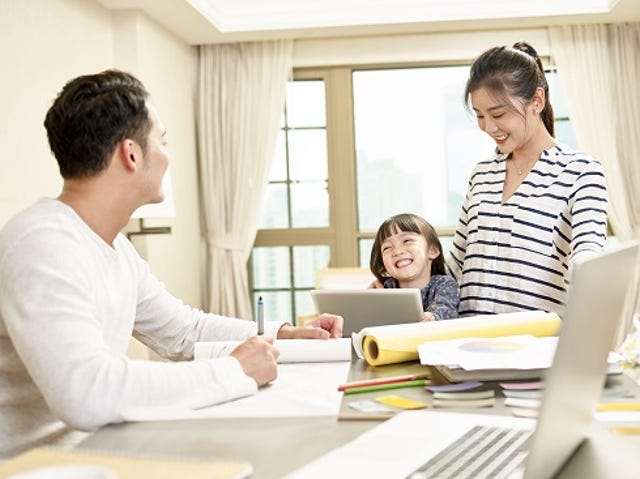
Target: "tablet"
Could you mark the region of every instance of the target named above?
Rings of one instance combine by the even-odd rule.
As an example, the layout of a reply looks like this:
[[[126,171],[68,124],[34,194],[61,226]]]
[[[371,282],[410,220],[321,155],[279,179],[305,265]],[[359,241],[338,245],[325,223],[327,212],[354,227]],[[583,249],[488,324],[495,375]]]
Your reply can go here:
[[[415,322],[419,321],[423,314],[423,310],[420,290],[416,288],[387,288],[387,289],[327,290],[312,290],[311,294],[317,313],[329,313],[342,316],[344,320],[343,337],[351,337],[351,332],[357,332],[366,327]]]

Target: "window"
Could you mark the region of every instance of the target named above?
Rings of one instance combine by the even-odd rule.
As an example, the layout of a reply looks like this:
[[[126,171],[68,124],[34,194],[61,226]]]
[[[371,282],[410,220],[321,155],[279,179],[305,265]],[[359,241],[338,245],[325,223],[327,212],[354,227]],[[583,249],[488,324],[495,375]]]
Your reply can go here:
[[[327,169],[327,150],[324,83],[322,80],[290,81],[287,86],[286,103],[268,185],[266,206],[259,229],[278,228],[325,227],[329,224],[328,212]]]
[[[468,65],[382,68],[358,69],[345,67],[298,71],[288,86],[277,149],[271,171],[266,203],[251,260],[253,299],[263,295],[265,301],[265,318],[292,321],[314,311],[309,292],[315,286],[315,270],[327,267],[368,266],[370,251],[377,228],[385,218],[403,211],[421,214],[437,228],[445,254],[449,249],[466,190],[469,174],[474,165],[491,154],[494,145],[489,137],[478,129],[475,117],[464,108],[463,92],[469,69]],[[556,135],[560,142],[575,146],[567,109],[555,71],[548,72],[551,99],[557,117]]]
[[[259,227],[261,231],[252,254],[251,266],[254,304],[259,296],[263,297],[265,308],[265,319],[276,318],[294,323],[297,316],[313,312],[309,291],[315,286],[315,270],[328,266],[330,255],[330,245],[316,234],[329,228],[329,202],[328,183],[325,81],[321,78],[288,82],[286,104],[269,178],[265,206]],[[269,232],[274,239],[269,240]]]
[[[463,95],[465,84],[469,71],[469,66],[436,67],[354,71],[353,78],[354,112],[358,194],[358,225],[360,233],[374,232],[385,218],[401,212],[418,213],[435,226],[444,241],[443,248],[447,251],[466,191],[469,174],[474,165],[489,154],[493,148],[491,140],[477,128],[475,120],[465,109]],[[373,240],[365,237],[360,240],[360,264],[367,265]]]

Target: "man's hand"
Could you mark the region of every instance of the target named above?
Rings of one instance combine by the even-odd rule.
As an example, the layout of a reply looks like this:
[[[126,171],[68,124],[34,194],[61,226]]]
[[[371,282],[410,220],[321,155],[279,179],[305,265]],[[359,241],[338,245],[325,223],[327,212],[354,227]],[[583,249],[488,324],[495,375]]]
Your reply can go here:
[[[273,345],[273,338],[261,336],[257,336],[248,339],[238,346],[231,352],[231,356],[235,357],[240,363],[243,369],[244,373],[254,379],[259,387],[263,386],[274,380],[277,376],[277,368],[276,361],[279,355],[279,351]]]
[[[318,339],[341,338],[343,329],[343,317],[326,313],[319,316],[303,327],[295,327],[288,324],[283,325],[279,330],[277,336],[278,339]]]

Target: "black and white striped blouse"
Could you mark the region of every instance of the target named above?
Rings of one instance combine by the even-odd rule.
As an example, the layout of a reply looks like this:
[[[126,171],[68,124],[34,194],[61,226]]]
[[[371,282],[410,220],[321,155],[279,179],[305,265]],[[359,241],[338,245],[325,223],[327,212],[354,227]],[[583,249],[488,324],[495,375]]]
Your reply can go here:
[[[558,145],[544,151],[515,193],[503,204],[502,194],[506,173],[507,155],[498,154],[489,160],[480,162],[473,170],[448,261],[450,271],[460,286],[460,315],[496,313],[540,309],[563,314],[570,265],[582,255],[601,251],[606,241],[607,194],[602,166],[599,161],[564,145]]]

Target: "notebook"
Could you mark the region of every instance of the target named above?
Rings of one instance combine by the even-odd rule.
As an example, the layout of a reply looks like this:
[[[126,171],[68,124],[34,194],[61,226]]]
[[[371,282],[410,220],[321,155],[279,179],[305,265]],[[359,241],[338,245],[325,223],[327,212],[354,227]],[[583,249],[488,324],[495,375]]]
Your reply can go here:
[[[216,460],[203,460],[167,458],[148,458],[107,454],[105,453],[78,451],[65,451],[47,447],[33,449],[14,458],[0,465],[0,477],[5,478],[21,476],[30,472],[38,471],[37,477],[50,479],[57,478],[71,479],[76,478],[105,477],[96,473],[89,475],[75,471],[82,466],[91,466],[104,471],[106,476],[121,479],[140,479],[144,478],[165,479],[187,478],[192,479],[242,479],[250,477],[254,471],[251,464],[245,461],[220,459]]]
[[[395,289],[390,288],[386,289],[322,290],[312,290],[311,294],[317,313],[329,313],[342,316],[344,320],[343,337],[351,337],[352,332],[357,332],[366,327],[414,322],[419,321],[423,313],[422,301],[419,288],[401,288]]]
[[[363,477],[395,479],[503,477],[507,478],[544,479],[555,475],[584,439],[604,383],[608,356],[622,311],[625,297],[638,253],[638,244],[632,242],[575,265],[561,331],[552,366],[547,375],[537,423],[530,419],[499,416],[430,411],[426,410],[403,412],[368,431],[343,447],[336,449],[289,475],[286,479],[299,479],[317,477]],[[498,472],[494,475],[488,473],[488,469],[495,466]]]

